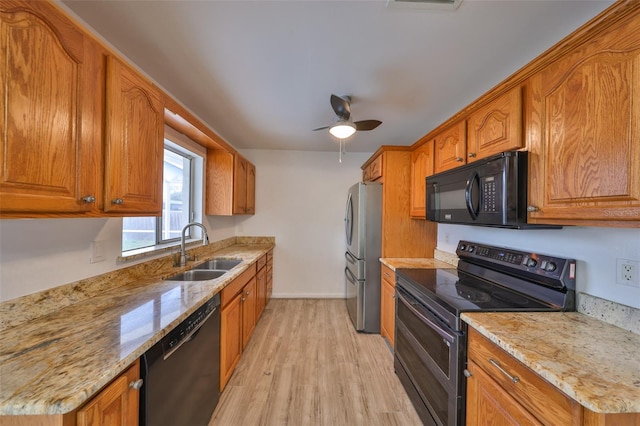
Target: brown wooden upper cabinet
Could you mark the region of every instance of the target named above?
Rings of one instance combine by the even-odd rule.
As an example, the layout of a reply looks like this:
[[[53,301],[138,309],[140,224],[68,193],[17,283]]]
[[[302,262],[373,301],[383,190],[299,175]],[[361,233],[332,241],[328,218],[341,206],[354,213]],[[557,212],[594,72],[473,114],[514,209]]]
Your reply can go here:
[[[210,149],[207,153],[207,163],[206,178],[207,182],[206,197],[206,215],[218,215],[255,214],[255,166],[237,153],[231,153],[224,150]]]
[[[520,85],[504,94],[488,104],[474,112],[467,118],[467,163],[506,151],[518,149],[523,147],[522,125],[522,91]]]
[[[564,55],[530,79],[531,111],[527,118],[530,154],[529,223],[587,224],[591,223],[637,227],[640,215],[640,15],[635,13]]]
[[[462,120],[435,136],[434,141],[434,147],[435,151],[434,158],[434,169],[435,173],[442,172],[457,167],[466,163],[466,121]]]
[[[161,213],[162,205],[164,134],[164,116],[163,97],[158,89],[128,66],[113,56],[108,56],[107,61],[107,81],[105,149],[105,193],[104,210],[108,212],[125,212],[131,214]]]
[[[49,2],[1,1],[0,6],[0,33],[3,43],[0,55],[3,83],[0,87],[0,133],[5,142],[0,149],[0,163],[4,171],[0,180],[0,217],[47,217],[84,215],[95,216],[160,214],[162,200],[163,106],[160,91],[137,73],[108,53],[97,41]]]
[[[410,216],[414,218],[426,219],[426,177],[434,174],[434,141],[430,140],[411,152],[411,193]]]
[[[0,57],[2,81],[0,85],[0,131],[3,142],[0,146],[0,162],[3,172],[0,176],[0,214],[12,216],[28,216],[46,213],[55,214],[85,213],[95,211],[101,198],[101,92],[100,88],[101,64],[96,43],[77,29],[57,8],[43,2],[4,1],[0,3],[0,35],[2,42]]]

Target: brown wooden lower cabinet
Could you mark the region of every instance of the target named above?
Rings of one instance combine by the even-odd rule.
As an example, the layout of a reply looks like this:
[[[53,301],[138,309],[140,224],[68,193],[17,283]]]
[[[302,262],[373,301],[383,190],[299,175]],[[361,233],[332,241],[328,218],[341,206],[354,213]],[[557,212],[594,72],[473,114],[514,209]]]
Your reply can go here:
[[[467,379],[466,424],[470,426],[491,425],[574,425],[603,426],[607,425],[626,426],[640,425],[640,414],[634,413],[612,414],[595,413],[584,407],[538,375],[526,366],[473,329],[469,329]]]
[[[77,426],[121,426],[137,425],[139,417],[139,408],[140,394],[136,387],[136,383],[140,377],[140,366],[138,360],[132,366],[94,397],[77,412]]]
[[[389,344],[393,349],[394,345],[395,317],[395,273],[392,269],[385,265],[381,265],[381,322],[380,326],[381,332],[381,336],[386,339]]]
[[[136,426],[139,422],[139,404],[140,396],[138,382],[140,378],[140,365],[138,359],[131,366],[85,403],[82,407],[69,413],[57,415],[32,415],[0,416],[0,425],[5,426]]]
[[[221,291],[221,335],[220,358],[220,390],[223,390],[231,376],[241,356],[243,350],[249,341],[259,318],[263,312],[269,298],[271,281],[269,275],[272,262],[272,250],[270,250]]]

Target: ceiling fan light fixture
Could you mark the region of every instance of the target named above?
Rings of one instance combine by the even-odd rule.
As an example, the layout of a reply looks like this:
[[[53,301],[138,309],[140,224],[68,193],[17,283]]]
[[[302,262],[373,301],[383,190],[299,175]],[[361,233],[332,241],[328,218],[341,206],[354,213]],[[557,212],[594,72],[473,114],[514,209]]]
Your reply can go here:
[[[329,128],[330,134],[339,139],[346,139],[353,135],[356,131],[356,127],[353,123],[346,121],[340,121]]]

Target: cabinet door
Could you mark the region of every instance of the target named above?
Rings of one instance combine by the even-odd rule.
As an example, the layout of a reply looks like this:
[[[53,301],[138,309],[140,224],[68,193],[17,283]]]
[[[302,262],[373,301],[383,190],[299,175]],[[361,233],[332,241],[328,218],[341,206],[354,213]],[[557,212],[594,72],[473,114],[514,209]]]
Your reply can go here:
[[[242,299],[243,299],[242,312],[242,348],[246,347],[255,327],[256,321],[256,308],[257,298],[256,285],[257,281],[254,276],[246,285],[243,290]]]
[[[247,185],[248,161],[242,157],[236,154],[234,160],[234,172],[233,195],[234,203],[233,214],[246,214],[247,202]]]
[[[140,378],[139,369],[139,362],[137,362],[94,397],[78,411],[76,416],[77,426],[124,426],[137,425],[139,417],[139,403],[140,395],[138,390],[132,386]]]
[[[522,128],[522,89],[518,86],[471,114],[467,122],[467,162],[483,158],[502,152],[517,149],[523,147]]]
[[[0,168],[0,214],[18,214],[23,217],[32,214],[80,213],[95,210],[100,197],[101,121],[101,81],[103,77],[98,46],[52,5],[42,2],[2,1],[0,5],[0,111]]]
[[[529,223],[602,224],[637,227],[640,220],[640,110],[640,15],[636,14],[613,29],[604,32],[538,73],[529,82],[532,94],[528,133],[530,149]]]
[[[410,216],[419,219],[426,219],[426,177],[434,174],[434,141],[430,140],[411,153],[411,199]]]
[[[220,390],[223,390],[241,356],[243,347],[242,340],[242,295],[239,294],[225,305],[221,312],[221,338],[220,361]]]
[[[477,365],[472,361],[468,361],[467,371],[471,374],[467,379],[467,390],[466,425],[471,426],[480,426],[489,424],[493,426],[530,425],[543,425],[539,421],[515,400]]]
[[[118,212],[130,214],[160,214],[162,207],[164,132],[164,113],[162,97],[158,89],[129,67],[113,56],[109,56],[107,63],[107,98],[105,164],[105,195],[104,210],[108,212]]]
[[[255,166],[247,161],[247,168],[246,191],[246,214],[255,214],[255,186],[256,174]]]
[[[259,270],[256,276],[256,289],[257,293],[256,304],[256,321],[258,320],[262,313],[266,305],[267,293],[267,268],[266,266]]]
[[[382,264],[381,269],[381,336],[387,339],[391,347],[394,347],[395,323],[395,273],[389,268]]]
[[[437,173],[457,167],[466,163],[466,121],[461,121],[436,136],[434,148],[435,152],[434,156],[435,160],[434,169],[436,174]]]

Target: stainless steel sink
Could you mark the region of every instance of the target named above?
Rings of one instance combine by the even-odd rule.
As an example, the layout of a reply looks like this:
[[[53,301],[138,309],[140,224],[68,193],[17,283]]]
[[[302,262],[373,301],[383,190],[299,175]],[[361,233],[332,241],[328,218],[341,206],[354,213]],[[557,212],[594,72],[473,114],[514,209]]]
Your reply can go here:
[[[190,270],[223,270],[228,271],[242,262],[242,259],[212,259],[195,266]]]
[[[207,270],[191,270],[180,273],[167,278],[164,280],[171,281],[199,281],[210,280],[218,278],[228,272],[226,270],[212,269]]]

